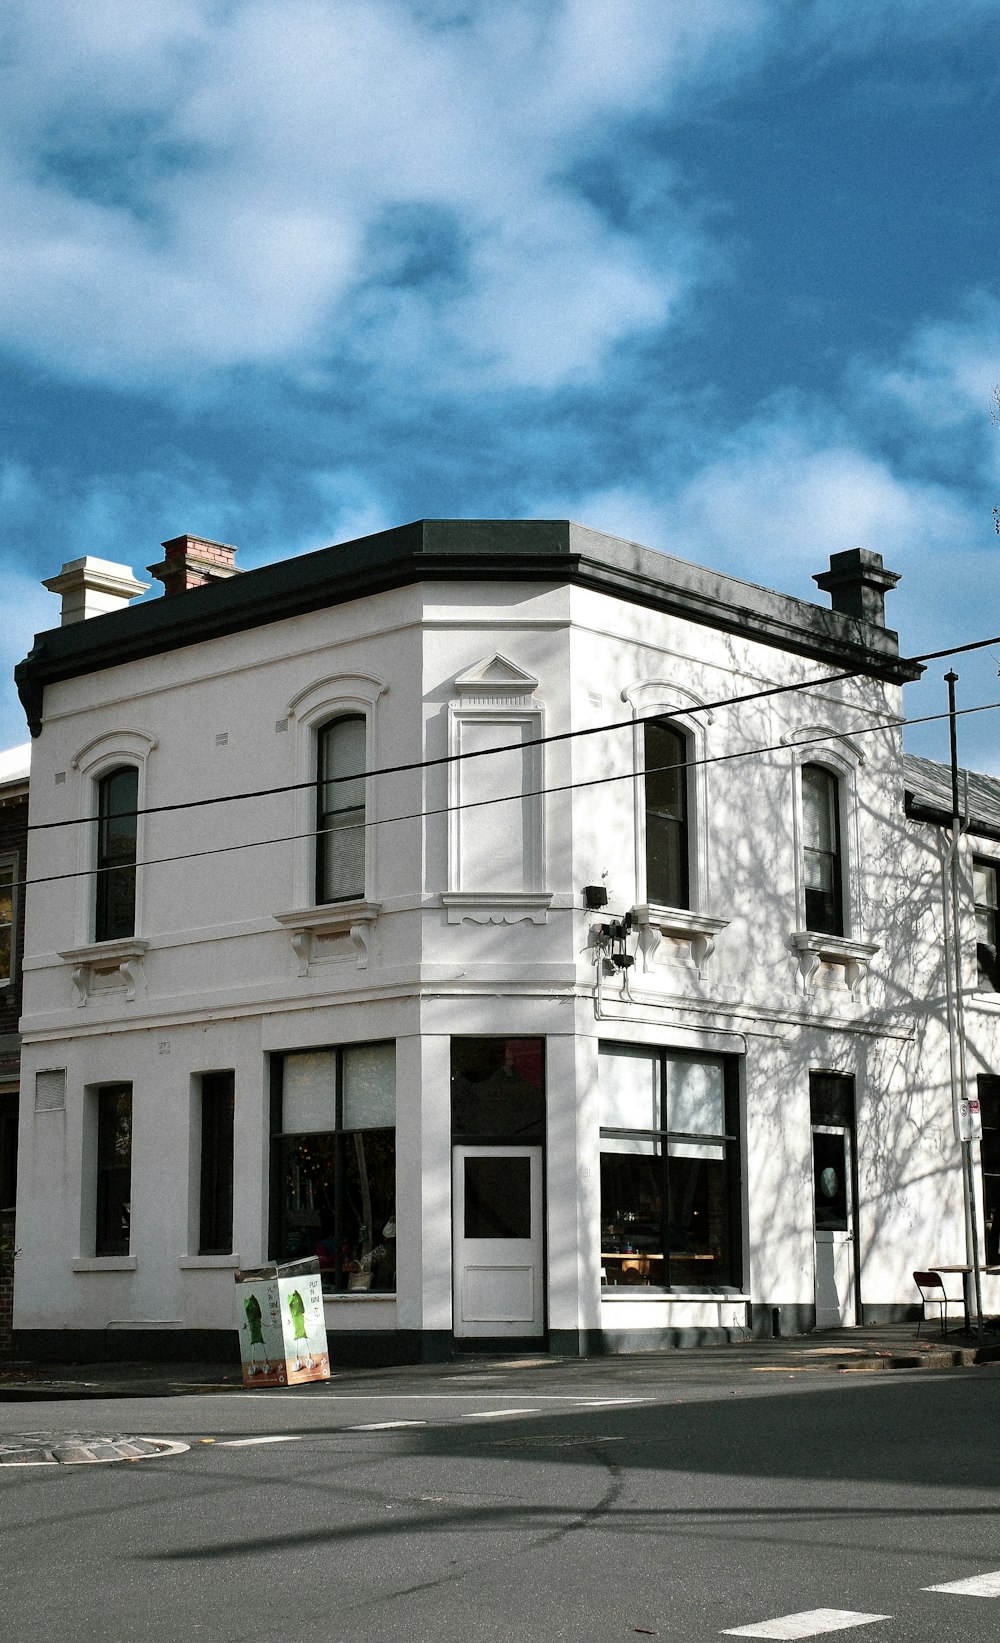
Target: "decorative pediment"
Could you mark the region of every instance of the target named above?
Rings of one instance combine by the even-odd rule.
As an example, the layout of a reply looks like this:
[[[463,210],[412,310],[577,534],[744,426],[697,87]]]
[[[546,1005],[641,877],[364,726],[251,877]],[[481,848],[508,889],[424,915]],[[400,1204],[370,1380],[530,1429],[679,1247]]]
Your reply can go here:
[[[531,695],[538,685],[538,680],[507,658],[498,653],[468,668],[454,680],[455,688],[461,698],[487,698]]]

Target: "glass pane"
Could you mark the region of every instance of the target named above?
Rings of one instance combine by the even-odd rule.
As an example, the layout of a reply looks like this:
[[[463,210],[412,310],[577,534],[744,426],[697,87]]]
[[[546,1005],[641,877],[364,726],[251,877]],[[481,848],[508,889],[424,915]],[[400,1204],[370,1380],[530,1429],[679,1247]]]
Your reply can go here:
[[[852,1129],[854,1124],[854,1082],[850,1076],[816,1072],[810,1074],[810,1116],[813,1125],[825,1125]]]
[[[642,1156],[659,1157],[663,1150],[663,1143],[658,1136],[637,1134],[627,1135],[612,1135],[602,1132],[601,1141],[602,1152]]]
[[[13,915],[13,870],[10,866],[0,868],[0,923],[10,923]]]
[[[323,894],[326,901],[346,900],[364,895],[365,843],[364,810],[358,808],[327,816],[323,819],[323,829],[319,844],[323,866]]]
[[[983,862],[975,862],[973,867],[974,885],[974,900],[980,907],[997,908],[997,877],[995,868]]]
[[[326,814],[365,807],[364,775],[366,760],[366,723],[362,717],[341,719],[322,732],[320,750],[322,791],[322,808]]]
[[[661,1160],[650,1155],[641,1156],[620,1151],[618,1141],[603,1139],[601,1162],[601,1251],[602,1283],[616,1287],[620,1285],[639,1286],[663,1285],[665,1281],[663,1238],[663,1166]]]
[[[672,1146],[668,1169],[670,1280],[672,1284],[692,1286],[730,1282],[728,1172],[721,1158],[677,1156]]]
[[[605,1128],[619,1128],[659,1130],[661,1126],[659,1054],[637,1047],[601,1045],[599,1051],[600,1125]]]
[[[545,1123],[544,1038],[453,1038],[451,1046],[453,1135],[456,1139],[543,1140]]]
[[[12,932],[10,926],[5,927],[0,926],[0,979],[7,980],[11,975],[12,950],[11,939]]]
[[[98,788],[98,831],[95,938],[99,940],[121,939],[134,933],[135,901],[135,867],[137,830],[138,772],[133,766],[112,772],[101,781]]]
[[[335,1124],[336,1054],[332,1050],[285,1055],[283,1066],[283,1099],[282,1130],[294,1134],[332,1130]]]
[[[666,1061],[667,1091],[667,1128],[674,1132],[721,1135],[725,1133],[725,1102],[724,1069],[722,1060],[695,1060],[667,1055]]]
[[[391,1291],[395,1289],[396,1251],[395,1196],[396,1166],[395,1132],[391,1131],[367,1132],[343,1136],[344,1182],[340,1221],[341,1247],[347,1271],[347,1289],[355,1291]]]
[[[333,1272],[338,1266],[335,1215],[336,1146],[333,1133],[317,1133],[304,1136],[290,1136],[282,1139],[281,1152],[279,1260],[290,1260],[318,1255],[322,1271]]]
[[[130,1086],[116,1086],[98,1090],[96,1229],[95,1251],[96,1255],[128,1255],[130,1244],[131,1151],[132,1131],[132,1092]]]
[[[815,1223],[817,1230],[848,1231],[848,1203],[847,1156],[844,1135],[814,1132],[813,1139]]]
[[[647,899],[654,903],[670,906],[686,906],[688,898],[687,873],[687,802],[686,741],[682,735],[667,725],[649,723],[644,726],[644,768]]]
[[[229,1253],[232,1249],[233,1221],[233,1153],[235,1104],[233,1072],[203,1075],[201,1082],[201,1150],[199,1228],[199,1254]]]
[[[391,1127],[395,1125],[395,1043],[389,1042],[350,1047],[343,1052],[343,1127],[348,1130]]]
[[[801,770],[804,837],[805,848],[827,853],[834,853],[836,840],[835,807],[836,779],[827,771],[818,766],[804,765]]]
[[[464,1236],[468,1239],[529,1239],[531,1235],[531,1160],[527,1157],[484,1157],[464,1159]]]

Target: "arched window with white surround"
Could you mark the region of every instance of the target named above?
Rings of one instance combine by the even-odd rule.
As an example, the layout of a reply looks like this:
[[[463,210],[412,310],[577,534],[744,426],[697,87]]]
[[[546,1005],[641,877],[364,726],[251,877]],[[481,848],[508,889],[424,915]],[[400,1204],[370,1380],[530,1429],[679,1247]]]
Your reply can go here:
[[[688,740],[681,730],[667,720],[646,720],[643,725],[643,746],[646,900],[652,904],[677,908],[690,908],[688,762]]]
[[[845,931],[842,856],[841,792],[838,777],[825,765],[808,763],[801,766],[802,839],[802,863],[806,930],[843,937]]]
[[[136,881],[139,771],[135,765],[122,765],[101,777],[97,783],[97,829],[94,910],[94,938],[96,942],[113,941],[134,936],[136,924]]]
[[[316,899],[317,906],[364,897],[365,891],[366,833],[366,721],[362,714],[348,714],[327,722],[317,732]]]

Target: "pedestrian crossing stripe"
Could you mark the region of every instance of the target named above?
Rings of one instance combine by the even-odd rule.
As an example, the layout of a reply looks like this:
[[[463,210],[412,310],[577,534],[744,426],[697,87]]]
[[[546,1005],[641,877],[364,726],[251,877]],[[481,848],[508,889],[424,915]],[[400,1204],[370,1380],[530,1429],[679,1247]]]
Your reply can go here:
[[[727,1629],[720,1634],[781,1640],[798,1640],[890,1619],[892,1616],[824,1608],[795,1613],[763,1622]]]
[[[988,1597],[1000,1597],[1000,1571],[925,1587],[925,1591],[949,1594]]]

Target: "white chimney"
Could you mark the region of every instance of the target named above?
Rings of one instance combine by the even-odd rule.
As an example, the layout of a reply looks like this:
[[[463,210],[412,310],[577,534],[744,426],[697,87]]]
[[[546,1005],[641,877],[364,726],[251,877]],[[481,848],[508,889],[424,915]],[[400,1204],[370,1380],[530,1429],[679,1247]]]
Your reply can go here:
[[[146,591],[150,585],[137,581],[130,567],[87,555],[64,564],[59,575],[43,580],[43,586],[62,597],[61,625],[66,625],[120,609]]]

